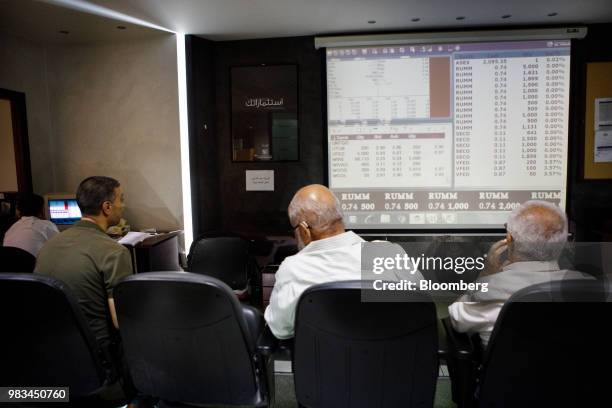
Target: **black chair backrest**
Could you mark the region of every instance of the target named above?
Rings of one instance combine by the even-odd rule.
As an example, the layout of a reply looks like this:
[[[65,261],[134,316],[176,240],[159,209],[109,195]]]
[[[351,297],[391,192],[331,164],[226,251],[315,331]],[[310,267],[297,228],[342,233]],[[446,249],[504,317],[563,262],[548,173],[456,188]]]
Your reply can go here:
[[[36,259],[32,254],[20,248],[14,247],[8,247],[0,246],[0,272],[21,272],[25,273],[34,271]]]
[[[411,302],[362,302],[361,295],[362,281],[348,281],[322,284],[307,289],[299,299],[296,314],[294,368],[296,395],[299,403],[307,407],[432,407],[438,371],[438,345],[435,307],[428,295],[416,292],[409,294]]]
[[[234,236],[229,236],[225,237],[206,237],[200,238],[192,243],[188,259],[188,269],[190,272],[208,275],[216,278],[224,282],[233,289],[244,289],[247,285],[250,262],[249,253],[249,241],[243,238]]]
[[[107,378],[107,374],[103,366],[102,353],[75,299],[68,288],[62,282],[48,277],[31,274],[7,273],[0,275],[0,319],[3,328],[0,337],[0,384],[15,386],[69,386],[71,398],[88,396],[102,386]]]
[[[534,285],[517,292],[505,303],[500,313],[483,359],[480,395],[480,405],[488,407],[561,407],[596,406],[589,403],[608,396],[610,375],[601,375],[601,368],[608,370],[612,362],[612,354],[609,350],[612,339],[612,333],[608,328],[612,311],[612,297],[606,283],[594,280],[567,280]]]
[[[135,386],[141,393],[171,402],[187,402],[204,404],[259,405],[264,399],[262,385],[256,378],[255,343],[249,332],[239,303],[230,288],[222,282],[212,277],[184,272],[153,272],[145,274],[131,276],[121,281],[114,290],[114,296],[125,354]]]
[[[289,244],[287,245],[282,245],[277,247],[274,254],[273,263],[275,265],[279,265],[283,262],[285,258],[299,253],[297,245]]]

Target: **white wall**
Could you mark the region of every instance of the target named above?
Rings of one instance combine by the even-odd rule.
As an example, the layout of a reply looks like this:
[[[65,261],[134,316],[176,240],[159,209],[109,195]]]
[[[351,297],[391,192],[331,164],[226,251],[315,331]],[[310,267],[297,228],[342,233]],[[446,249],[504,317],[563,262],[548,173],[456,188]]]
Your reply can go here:
[[[159,230],[183,229],[176,54],[176,40],[174,35],[163,33],[136,40],[72,45],[63,44],[44,47],[30,42],[0,35],[0,87],[25,93],[34,191],[40,194],[52,192],[74,192],[82,179],[92,175],[106,175],[119,179],[125,191],[126,209],[124,216],[134,229],[155,228]]]
[[[55,184],[53,162],[53,147],[51,143],[51,123],[49,113],[49,102],[47,90],[45,49],[41,46],[21,39],[9,37],[0,33],[0,88],[21,92],[26,94],[26,105],[30,154],[34,193],[43,194],[53,190]]]
[[[182,212],[176,50],[175,35],[161,34],[151,38],[115,43],[55,46],[48,49],[48,79],[56,180],[55,187],[57,191],[74,191],[81,180],[90,175],[106,175],[118,179],[123,187],[126,199],[125,217],[133,229],[154,228],[165,230],[182,228]]]

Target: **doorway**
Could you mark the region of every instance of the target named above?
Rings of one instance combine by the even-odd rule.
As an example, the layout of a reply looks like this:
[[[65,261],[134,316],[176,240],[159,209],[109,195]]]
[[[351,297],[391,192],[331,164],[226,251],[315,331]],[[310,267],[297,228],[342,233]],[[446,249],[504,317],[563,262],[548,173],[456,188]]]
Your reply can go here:
[[[32,192],[32,182],[27,125],[25,94],[23,93],[0,88],[0,192]]]
[[[25,94],[0,88],[0,244],[3,240],[4,233],[16,220],[16,202],[18,193],[32,193],[32,182],[27,125]]]

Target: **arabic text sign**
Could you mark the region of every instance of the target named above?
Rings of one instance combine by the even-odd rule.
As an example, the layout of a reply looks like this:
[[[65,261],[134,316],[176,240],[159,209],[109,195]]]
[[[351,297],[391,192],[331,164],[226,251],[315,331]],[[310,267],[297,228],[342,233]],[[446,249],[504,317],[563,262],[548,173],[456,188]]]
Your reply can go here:
[[[231,121],[232,161],[293,161],[298,160],[298,128],[298,71],[296,65],[266,65],[264,66],[243,66],[231,68]]]
[[[271,107],[269,108],[278,107],[282,107],[284,103],[284,98],[280,98],[279,100],[275,100],[270,98],[250,98],[245,101],[245,107],[262,108]]]
[[[274,170],[246,170],[246,191],[274,191]]]

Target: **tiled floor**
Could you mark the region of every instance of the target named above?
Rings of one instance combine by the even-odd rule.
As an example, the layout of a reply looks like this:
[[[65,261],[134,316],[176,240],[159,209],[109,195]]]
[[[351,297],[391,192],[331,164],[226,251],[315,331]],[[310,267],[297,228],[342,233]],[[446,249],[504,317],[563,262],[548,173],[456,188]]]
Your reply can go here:
[[[293,375],[289,373],[277,373],[275,378],[276,384],[276,408],[297,408],[297,403],[295,397],[293,378]],[[450,381],[448,376],[440,376],[437,383],[435,400],[434,404],[434,408],[455,408],[456,406],[452,401],[451,396]]]

